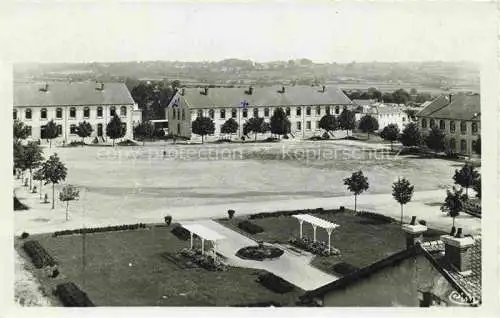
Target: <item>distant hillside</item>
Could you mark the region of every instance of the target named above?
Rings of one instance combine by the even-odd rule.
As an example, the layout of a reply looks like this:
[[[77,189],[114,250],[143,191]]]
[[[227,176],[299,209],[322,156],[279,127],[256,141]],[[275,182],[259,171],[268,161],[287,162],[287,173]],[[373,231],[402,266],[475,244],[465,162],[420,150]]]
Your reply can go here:
[[[222,61],[210,62],[150,61],[140,62],[32,64],[19,64],[14,66],[14,77],[15,81],[48,80],[78,81],[83,80],[116,80],[125,81],[126,78],[158,80],[180,80],[182,84],[202,85],[206,84],[223,85],[267,85],[284,84],[289,85],[300,84],[311,85],[317,83],[334,83],[347,88],[365,87],[367,85],[380,85],[389,89],[403,87],[417,87],[421,90],[441,90],[449,88],[460,90],[479,90],[479,71],[475,64],[464,62],[416,62],[394,63],[373,62],[338,64],[340,63],[316,63],[306,59],[260,63],[249,60],[227,59]]]

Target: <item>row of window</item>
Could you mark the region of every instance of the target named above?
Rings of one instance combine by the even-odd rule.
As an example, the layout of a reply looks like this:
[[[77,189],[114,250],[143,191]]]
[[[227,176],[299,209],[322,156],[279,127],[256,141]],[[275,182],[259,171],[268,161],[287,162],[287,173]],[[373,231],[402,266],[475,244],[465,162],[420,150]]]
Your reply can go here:
[[[83,118],[90,118],[90,107],[83,107]],[[56,108],[56,119],[62,119],[63,115],[63,108]],[[25,114],[24,119],[32,119],[32,110],[29,108],[25,109]],[[71,107],[69,111],[69,118],[76,118],[76,107]],[[40,119],[47,119],[47,108],[42,108],[40,112]],[[120,109],[120,116],[127,116],[127,108],[123,105]],[[97,118],[103,117],[103,107],[97,107]],[[114,116],[116,113],[116,109],[113,105],[110,109],[110,116]],[[13,117],[15,121],[17,118],[17,110],[13,110]]]
[[[464,134],[467,132],[467,128],[466,121],[460,121],[460,132]],[[452,121],[449,121],[449,129],[452,134],[456,131],[455,121],[450,120]],[[446,129],[446,125],[445,120],[439,120],[439,129],[444,130]],[[477,133],[478,131],[478,125],[475,121],[472,124],[472,133]],[[428,128],[427,127],[427,121],[424,117],[421,122],[421,127],[424,129]],[[429,122],[429,127],[432,128],[436,126],[436,123],[434,119],[430,119]]]
[[[460,142],[460,147],[459,151],[462,153],[467,153],[467,142],[465,139],[461,139]],[[453,138],[451,138],[449,142],[449,146],[452,151],[457,151],[458,149],[457,150],[456,140]],[[473,140],[471,146],[473,150],[476,145],[477,141],[475,140]]]
[[[103,124],[100,123],[96,125],[97,131],[97,136],[103,136]],[[70,134],[77,134],[77,125],[71,123],[70,128]],[[46,126],[44,125],[40,127],[40,137],[41,139],[45,139],[45,132]],[[32,136],[32,127],[28,125],[26,127],[28,137]],[[62,135],[62,125],[57,125],[58,135]],[[126,123],[122,123],[122,127],[126,132],[126,127],[127,127]]]
[[[219,119],[226,119],[226,109],[219,109]],[[215,110],[211,108],[208,112],[208,117],[214,120],[215,116]],[[259,117],[260,112],[260,108],[253,108],[253,117]],[[270,117],[270,109],[266,107],[263,111],[263,117]],[[305,112],[306,116],[311,116],[312,108],[309,106],[305,107]],[[237,109],[233,108],[231,111],[231,118],[237,118]],[[248,115],[248,109],[242,109],[242,117],[247,119]],[[297,106],[296,111],[296,116],[302,116],[302,108]],[[321,106],[316,106],[315,111],[315,115],[321,115]],[[291,116],[291,108],[286,106],[285,111],[287,116]],[[325,114],[331,114],[330,106],[325,106]],[[197,117],[203,117],[203,110],[197,110]],[[336,105],[335,110],[336,115],[340,114],[340,107]],[[174,108],[174,118],[180,119],[179,111],[177,112],[177,116]],[[182,117],[184,120],[184,112]],[[343,109],[346,109],[345,105]]]

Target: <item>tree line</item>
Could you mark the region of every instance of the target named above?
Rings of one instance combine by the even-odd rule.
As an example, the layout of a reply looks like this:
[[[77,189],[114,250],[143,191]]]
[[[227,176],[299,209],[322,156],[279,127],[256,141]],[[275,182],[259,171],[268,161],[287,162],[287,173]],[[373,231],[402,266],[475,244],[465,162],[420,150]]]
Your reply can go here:
[[[351,100],[357,99],[366,100],[373,99],[379,102],[392,103],[402,104],[406,104],[410,102],[414,102],[420,104],[426,101],[429,101],[433,99],[432,94],[425,92],[419,92],[413,87],[409,92],[404,89],[398,89],[392,92],[384,92],[384,93],[373,87],[371,87],[366,90],[342,90]]]
[[[106,124],[106,136],[112,139],[114,147],[115,139],[123,138],[126,133],[126,128],[120,118],[115,114],[111,120]],[[43,139],[46,139],[49,143],[49,148],[51,148],[52,140],[61,136],[62,132],[58,127],[54,120],[50,120],[45,126]],[[90,137],[94,130],[91,124],[86,121],[79,122],[75,129],[74,133],[82,138],[81,145],[85,145],[85,138]],[[21,120],[16,120],[15,119],[13,129],[14,140],[26,139],[30,133],[28,128]]]
[[[52,154],[48,159],[44,158],[42,149],[37,142],[32,141],[24,142],[26,135],[18,132],[23,131],[17,122],[13,124],[19,126],[14,130],[13,151],[13,174],[33,193],[37,193],[37,188],[32,181],[39,181],[39,186],[38,191],[40,194],[40,200],[42,200],[42,186],[51,185],[52,189],[52,209],[55,209],[55,185],[66,180],[67,174],[67,169],[56,153]],[[63,187],[59,194],[59,200],[66,203],[66,220],[68,220],[68,210],[70,201],[78,199],[79,195],[79,190],[75,187],[68,184]],[[49,203],[48,196],[46,193],[43,203]],[[27,178],[24,177],[27,172]]]

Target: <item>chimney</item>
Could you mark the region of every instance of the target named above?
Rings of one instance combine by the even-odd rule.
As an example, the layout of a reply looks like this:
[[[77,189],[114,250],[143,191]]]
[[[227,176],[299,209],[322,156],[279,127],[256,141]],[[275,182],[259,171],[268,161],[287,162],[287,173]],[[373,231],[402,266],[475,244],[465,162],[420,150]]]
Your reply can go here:
[[[248,90],[250,96],[251,95],[253,94],[253,88],[251,85]]]
[[[449,99],[449,103],[447,104],[451,104],[452,100],[452,94],[450,93],[448,97]]]
[[[326,86],[324,85],[322,85],[322,92],[324,93],[326,90]]]
[[[466,276],[472,273],[471,268],[471,248],[475,242],[473,238],[469,236],[465,238],[462,233],[462,228],[458,228],[455,235],[442,235],[440,239],[444,242],[445,248],[445,254],[444,259],[450,264],[461,274]]]
[[[101,92],[104,88],[104,83],[99,82],[97,83],[96,84],[96,90],[101,90]]]
[[[199,93],[203,95],[208,95],[208,92],[209,88],[208,87],[204,87],[204,90]]]
[[[278,93],[285,93],[285,87],[283,86],[282,85],[281,90],[278,91]]]
[[[402,227],[403,230],[406,234],[406,245],[407,249],[409,249],[414,248],[416,244],[422,242],[423,240],[423,233],[427,230],[427,226],[426,226],[422,224],[417,224],[416,221],[416,216],[412,216],[412,220],[410,224],[403,224]]]

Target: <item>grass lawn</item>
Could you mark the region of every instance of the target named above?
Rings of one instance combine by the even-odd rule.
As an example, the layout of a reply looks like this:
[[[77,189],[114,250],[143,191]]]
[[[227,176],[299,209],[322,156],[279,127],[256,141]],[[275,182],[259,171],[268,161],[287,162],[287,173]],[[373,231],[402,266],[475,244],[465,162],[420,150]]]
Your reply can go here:
[[[82,254],[83,240],[81,235],[53,237],[49,234],[34,235],[29,238],[38,240],[42,245],[58,262],[61,274],[56,278],[49,278],[42,270],[31,268],[48,296],[58,283],[72,281],[82,289],[97,306],[228,306],[260,302],[274,301],[283,305],[292,304],[303,291],[297,288],[293,292],[281,295],[270,291],[256,282],[258,275],[266,272],[258,270],[232,267],[226,272],[211,272],[201,268],[182,269],[162,256],[163,253],[180,251],[183,247],[188,247],[189,242],[180,240],[170,233],[171,228],[155,228],[130,231],[86,234],[86,264],[84,273]],[[18,239],[14,245],[23,257],[27,257],[21,247],[23,241]]]
[[[405,234],[398,223],[386,223],[364,217],[354,215],[346,210],[348,212],[321,214],[313,215],[340,225],[337,229],[333,231],[331,238],[331,245],[341,251],[341,256],[315,257],[311,264],[328,273],[339,274],[333,272],[332,266],[343,261],[359,268],[369,265],[383,258],[400,251],[406,247]],[[299,236],[299,221],[292,217],[281,216],[249,220],[264,228],[264,232],[249,236],[255,239],[269,242],[286,243],[291,238]],[[242,232],[237,226],[239,222],[248,217],[237,217],[230,220],[226,219],[219,220],[220,223],[233,229]],[[327,242],[329,237],[324,229],[317,228],[317,240]],[[312,225],[303,223],[303,235],[313,238]],[[428,234],[435,237],[445,233],[432,230]]]

